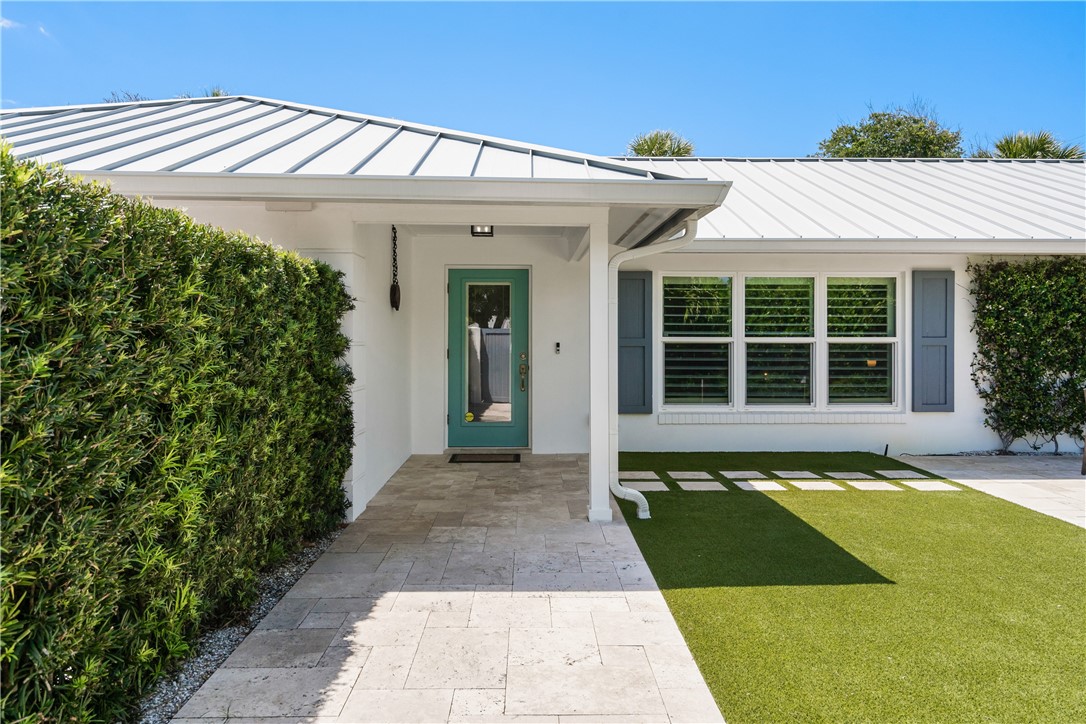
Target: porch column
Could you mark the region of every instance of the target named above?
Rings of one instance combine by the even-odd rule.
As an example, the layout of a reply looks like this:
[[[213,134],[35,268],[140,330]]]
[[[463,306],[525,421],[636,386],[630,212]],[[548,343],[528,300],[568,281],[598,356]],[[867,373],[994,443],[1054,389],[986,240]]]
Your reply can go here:
[[[611,377],[609,317],[608,262],[608,230],[606,222],[589,225],[589,379],[590,401],[589,520],[605,522],[612,520],[609,496],[609,481],[611,466],[609,430]]]

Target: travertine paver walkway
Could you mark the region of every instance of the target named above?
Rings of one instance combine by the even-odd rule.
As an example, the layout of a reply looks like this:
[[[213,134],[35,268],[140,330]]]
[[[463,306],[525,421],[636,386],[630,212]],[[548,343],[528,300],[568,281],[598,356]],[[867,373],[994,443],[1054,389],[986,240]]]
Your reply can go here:
[[[1086,529],[1086,478],[1081,475],[1081,457],[1073,455],[1026,456],[903,456],[897,459],[953,481],[1070,523]]]
[[[723,720],[620,513],[610,525],[587,522],[587,457],[525,455],[521,464],[448,465],[444,456],[413,456],[247,639],[181,710],[175,722],[190,724],[229,721],[233,724],[264,722],[710,722]]]

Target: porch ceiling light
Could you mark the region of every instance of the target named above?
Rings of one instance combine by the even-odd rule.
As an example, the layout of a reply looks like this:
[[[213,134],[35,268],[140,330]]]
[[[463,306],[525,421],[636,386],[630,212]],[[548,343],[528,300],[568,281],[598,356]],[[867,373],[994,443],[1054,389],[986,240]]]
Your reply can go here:
[[[470,228],[472,238],[473,237],[494,237],[494,226],[487,224],[473,224]]]

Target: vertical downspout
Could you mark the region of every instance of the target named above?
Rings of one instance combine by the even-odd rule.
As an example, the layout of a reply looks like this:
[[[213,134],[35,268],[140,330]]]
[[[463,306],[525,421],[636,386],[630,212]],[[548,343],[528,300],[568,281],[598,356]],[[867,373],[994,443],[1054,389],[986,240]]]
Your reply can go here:
[[[609,356],[608,367],[610,371],[608,402],[609,460],[609,489],[616,498],[633,501],[638,505],[638,519],[649,519],[650,515],[647,499],[641,492],[620,485],[618,473],[618,384],[617,379],[618,357],[617,335],[618,327],[618,276],[619,266],[628,261],[680,249],[690,244],[696,238],[697,220],[686,221],[682,237],[657,244],[628,250],[615,254],[610,260],[608,268],[608,312]]]

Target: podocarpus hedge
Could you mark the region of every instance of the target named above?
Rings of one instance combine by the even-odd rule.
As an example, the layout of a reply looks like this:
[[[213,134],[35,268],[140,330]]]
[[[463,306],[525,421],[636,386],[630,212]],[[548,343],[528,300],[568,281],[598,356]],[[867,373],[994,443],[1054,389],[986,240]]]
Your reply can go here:
[[[338,325],[351,304],[338,272],[323,264],[279,250],[243,235],[198,224],[178,211],[163,210],[66,177],[61,170],[18,161],[2,150],[2,451],[3,561],[0,633],[4,721],[104,721],[129,718],[136,698],[159,673],[186,654],[199,629],[234,615],[254,598],[258,574],[301,543],[332,530],[341,520],[347,504],[341,486],[352,444],[351,373],[339,361],[348,344]]]
[[[1024,439],[1036,449],[1065,435],[1082,442],[1086,413],[1083,390],[1086,385],[1086,259],[1079,257],[1049,257],[1020,262],[995,261],[970,265],[971,291],[976,303],[974,328],[979,344],[973,362],[973,378],[985,406],[986,424],[1000,436],[1004,451],[1017,439]]]

